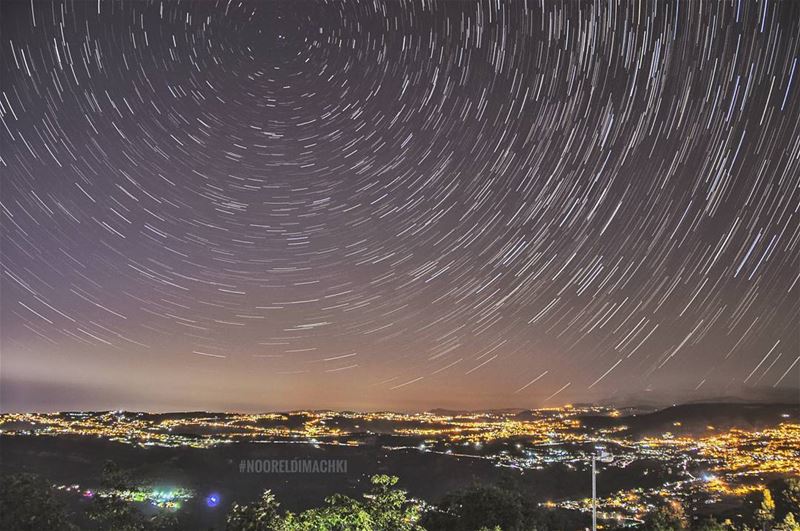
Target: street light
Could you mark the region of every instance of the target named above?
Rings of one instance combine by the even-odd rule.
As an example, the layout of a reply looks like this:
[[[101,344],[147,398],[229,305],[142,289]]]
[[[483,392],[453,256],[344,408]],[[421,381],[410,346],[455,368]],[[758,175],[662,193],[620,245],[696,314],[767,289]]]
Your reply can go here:
[[[592,531],[596,531],[597,527],[597,511],[596,488],[596,457],[593,453],[592,458],[592,522]]]
[[[593,453],[591,458],[592,470],[592,531],[597,531],[597,502],[596,479],[597,471],[596,466],[596,462],[598,459],[602,462],[611,462],[614,458],[602,448],[595,447],[595,451],[599,450],[599,456],[597,453]]]

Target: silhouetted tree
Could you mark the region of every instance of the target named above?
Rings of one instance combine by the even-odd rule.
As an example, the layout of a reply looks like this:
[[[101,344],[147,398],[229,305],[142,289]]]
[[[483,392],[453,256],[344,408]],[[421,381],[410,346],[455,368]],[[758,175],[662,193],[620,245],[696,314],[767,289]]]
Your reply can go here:
[[[394,476],[376,475],[371,478],[372,488],[364,496],[363,501],[339,494],[327,498],[324,506],[307,510],[297,515],[288,512],[281,515],[278,504],[271,492],[266,491],[258,502],[248,505],[235,504],[228,515],[226,526],[227,531],[425,531],[418,523],[420,516],[420,509],[418,504],[409,500],[405,491],[394,488],[398,480]]]
[[[177,529],[181,527],[177,513],[161,511],[148,519],[128,500],[122,494],[127,491],[133,491],[140,487],[132,478],[129,472],[121,468],[112,461],[108,461],[104,466],[101,477],[99,491],[94,497],[86,512],[88,518],[93,521],[102,529],[108,529],[116,531],[163,531]]]
[[[647,515],[641,528],[645,531],[680,531],[688,528],[688,523],[685,512],[682,505],[677,502],[671,502],[658,507]]]
[[[800,531],[800,524],[795,518],[793,513],[787,513],[782,522],[773,527],[773,531]]]
[[[372,488],[366,497],[366,509],[372,518],[373,529],[377,530],[398,531],[413,531],[421,529],[418,524],[421,514],[420,504],[409,501],[406,491],[395,488],[399,478],[394,476],[382,475],[376,475],[371,478]]]
[[[756,523],[765,531],[770,527],[775,518],[775,504],[769,489],[763,489],[761,496],[762,496],[761,501],[756,511],[755,515]]]
[[[87,510],[87,516],[102,528],[123,531],[141,531],[146,529],[146,522],[142,514],[128,501],[122,497],[121,492],[133,490],[133,481],[129,474],[112,461],[108,461],[104,466],[101,477],[99,490],[92,499],[92,503]]]
[[[20,531],[35,531],[44,530],[65,531],[77,529],[69,520],[62,503],[54,495],[52,487],[44,480],[37,476],[29,474],[15,474],[1,477],[0,482],[0,529]]]
[[[733,527],[728,521],[724,522],[720,522],[714,518],[711,517],[701,521],[700,523],[693,527],[693,531],[732,531]]]
[[[524,510],[521,496],[516,492],[509,491],[495,486],[481,486],[447,495],[438,506],[437,510],[427,512],[424,517],[422,523],[425,528],[434,531],[473,531],[483,528],[490,528],[499,527],[504,531],[515,531],[524,529],[527,525],[533,523],[527,521]]]
[[[279,504],[270,490],[266,490],[257,502],[250,504],[242,504],[234,503],[227,516],[226,529],[230,531],[272,531],[280,529],[282,524],[279,509]]]
[[[430,531],[461,531],[492,530],[499,528],[503,531],[552,531],[568,529],[582,529],[588,520],[586,515],[576,515],[567,511],[542,510],[538,504],[526,498],[519,491],[493,486],[479,486],[447,495],[437,507],[426,512],[421,521],[421,526]]]
[[[792,514],[796,520],[800,515],[800,478],[786,478],[774,481],[769,484],[769,488],[773,494],[775,505],[775,517],[776,521],[782,521],[788,514]]]

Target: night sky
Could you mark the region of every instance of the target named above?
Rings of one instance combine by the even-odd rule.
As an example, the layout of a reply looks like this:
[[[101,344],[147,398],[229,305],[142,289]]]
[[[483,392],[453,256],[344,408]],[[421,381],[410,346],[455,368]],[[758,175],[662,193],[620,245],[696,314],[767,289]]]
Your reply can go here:
[[[792,392],[800,376],[800,2],[630,2],[551,1],[427,2],[58,2],[2,1],[0,128],[2,191],[2,409],[267,410],[308,407],[398,409],[561,405],[569,401],[658,396],[670,400],[733,395],[747,388]]]

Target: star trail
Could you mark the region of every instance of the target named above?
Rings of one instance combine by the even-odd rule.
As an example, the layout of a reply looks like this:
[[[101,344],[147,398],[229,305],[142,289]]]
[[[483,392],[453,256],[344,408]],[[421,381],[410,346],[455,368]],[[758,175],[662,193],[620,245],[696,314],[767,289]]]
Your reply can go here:
[[[4,408],[115,407],[267,410],[276,407],[337,407],[532,406],[651,393],[675,398],[722,395],[748,388],[790,390],[798,385],[800,350],[800,3],[791,1],[627,2],[587,1],[387,2],[132,2],[2,1],[0,136]]]

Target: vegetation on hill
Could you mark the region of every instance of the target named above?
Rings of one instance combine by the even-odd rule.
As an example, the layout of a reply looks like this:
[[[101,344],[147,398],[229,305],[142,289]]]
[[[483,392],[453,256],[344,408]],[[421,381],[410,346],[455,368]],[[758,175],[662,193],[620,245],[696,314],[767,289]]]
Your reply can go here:
[[[477,486],[448,494],[434,506],[409,498],[405,491],[397,487],[397,477],[385,475],[372,476],[370,489],[359,498],[338,494],[328,497],[323,505],[297,513],[282,510],[276,497],[267,489],[256,502],[245,504],[234,503],[227,514],[225,531],[558,531],[584,529],[589,526],[588,514],[547,509],[521,495],[518,490],[495,485]],[[116,531],[153,531],[185,529],[181,511],[162,510],[147,518],[124,498],[113,494],[93,498],[83,515],[68,514],[60,494],[42,479],[29,473],[0,477],[0,529],[73,531],[80,528],[109,529]],[[681,504],[666,502],[649,513],[638,528],[645,531],[800,531],[800,478],[774,480],[764,489],[749,496],[735,518],[690,515]],[[132,490],[135,483],[125,471],[110,462],[104,469],[102,487],[112,493]],[[615,529],[606,522],[603,529]]]

